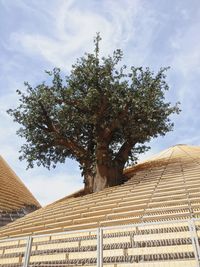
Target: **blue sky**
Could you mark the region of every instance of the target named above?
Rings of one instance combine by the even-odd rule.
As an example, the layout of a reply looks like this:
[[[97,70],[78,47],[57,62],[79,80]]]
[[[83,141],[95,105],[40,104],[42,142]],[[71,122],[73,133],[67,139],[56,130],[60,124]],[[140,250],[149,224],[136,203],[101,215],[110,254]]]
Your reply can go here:
[[[33,86],[45,80],[47,76],[43,70],[50,70],[54,67],[60,67],[65,73],[69,73],[72,63],[85,52],[90,52],[93,48],[93,38],[96,32],[100,32],[102,37],[101,48],[103,54],[107,55],[117,48],[121,48],[124,52],[124,62],[129,66],[148,66],[155,71],[164,66],[172,66],[167,75],[167,80],[170,86],[170,90],[167,94],[167,99],[173,102],[180,101],[182,111],[180,115],[173,118],[175,124],[174,131],[168,134],[163,138],[157,138],[151,142],[151,149],[145,157],[158,152],[173,145],[180,143],[195,145],[200,145],[200,88],[199,84],[200,74],[200,0],[194,0],[83,0],[13,0],[0,0],[0,153],[42,204],[44,205],[77,190],[82,187],[82,181],[77,163],[68,160],[65,165],[58,165],[56,169],[49,171],[41,167],[26,171],[26,163],[18,160],[20,146],[23,142],[15,133],[18,127],[6,113],[7,108],[16,107],[18,99],[16,89],[24,90],[23,81],[29,81]]]

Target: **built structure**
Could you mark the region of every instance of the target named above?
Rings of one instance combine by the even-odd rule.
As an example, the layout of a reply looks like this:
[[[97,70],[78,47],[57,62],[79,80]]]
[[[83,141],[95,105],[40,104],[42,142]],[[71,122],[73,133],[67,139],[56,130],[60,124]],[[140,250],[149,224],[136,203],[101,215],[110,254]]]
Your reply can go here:
[[[82,266],[143,267],[166,267],[178,266],[193,267],[200,266],[200,251],[199,247],[200,223],[200,147],[181,145],[177,145],[166,150],[144,162],[124,171],[129,178],[125,184],[105,189],[100,192],[76,198],[69,198],[63,199],[38,210],[0,229],[0,266],[9,267],[33,266],[50,267]]]
[[[19,178],[12,170],[0,155],[0,227],[1,227],[17,219],[22,217],[27,214],[41,207],[37,200],[34,197],[22,182]]]

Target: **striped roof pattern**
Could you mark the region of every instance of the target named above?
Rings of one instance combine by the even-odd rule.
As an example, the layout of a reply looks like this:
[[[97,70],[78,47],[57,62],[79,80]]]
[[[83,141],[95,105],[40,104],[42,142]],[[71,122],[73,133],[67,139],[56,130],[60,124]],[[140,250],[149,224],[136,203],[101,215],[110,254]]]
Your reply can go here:
[[[124,184],[106,189],[100,192],[76,198],[63,199],[38,210],[0,229],[0,238],[39,234],[52,233],[73,230],[95,228],[101,226],[109,226],[135,223],[161,221],[181,219],[200,218],[200,147],[183,145],[176,145],[131,168],[126,169],[125,172],[129,179]]]
[[[0,157],[0,214],[2,213],[7,214],[12,213],[16,211],[21,210],[26,207],[29,206],[29,207],[33,206],[37,208],[41,207],[39,203],[15,173],[13,171],[1,156]],[[1,221],[1,216],[0,219]]]

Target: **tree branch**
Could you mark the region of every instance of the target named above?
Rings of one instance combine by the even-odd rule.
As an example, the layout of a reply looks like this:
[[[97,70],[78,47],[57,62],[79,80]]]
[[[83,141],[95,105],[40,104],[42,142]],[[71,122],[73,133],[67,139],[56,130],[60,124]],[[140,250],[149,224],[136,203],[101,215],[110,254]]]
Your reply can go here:
[[[53,123],[53,122],[49,116],[43,104],[39,101],[42,111],[46,121],[46,125],[47,127],[40,125],[39,126],[41,129],[49,133],[53,133],[55,138],[54,140],[54,144],[56,145],[60,145],[65,147],[72,151],[76,156],[78,158],[83,157],[86,153],[85,149],[83,147],[79,146],[77,142],[74,140],[63,137]]]
[[[127,103],[125,108],[121,111],[116,119],[112,121],[112,122],[110,126],[111,127],[106,127],[104,130],[103,137],[105,141],[106,139],[109,144],[115,131],[118,127],[119,123],[119,121],[125,117],[127,115],[129,103]]]
[[[131,150],[136,143],[134,141],[130,142],[132,141],[125,141],[119,150],[113,161],[117,163],[124,164],[125,164],[128,159],[129,155],[131,151]]]
[[[44,115],[47,128],[46,130],[48,130],[50,132],[58,132],[53,123],[46,110],[44,106],[41,101],[38,101],[39,104],[41,108],[43,115]],[[44,129],[44,128],[42,125],[43,129]]]

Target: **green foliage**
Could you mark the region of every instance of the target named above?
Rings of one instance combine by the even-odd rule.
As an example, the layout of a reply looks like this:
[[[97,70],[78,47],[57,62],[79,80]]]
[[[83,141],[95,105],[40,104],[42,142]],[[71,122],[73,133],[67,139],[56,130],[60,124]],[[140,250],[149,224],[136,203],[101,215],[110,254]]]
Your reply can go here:
[[[121,50],[115,50],[112,56],[100,58],[99,53],[99,43],[101,39],[98,34],[95,40],[95,49],[93,54],[87,53],[73,65],[70,75],[64,78],[57,67],[47,74],[52,78],[52,85],[42,83],[34,88],[26,82],[26,94],[18,91],[20,104],[17,108],[7,111],[21,126],[17,134],[26,139],[26,143],[22,146],[20,159],[26,159],[29,167],[33,167],[34,162],[49,168],[51,166],[55,167],[58,162],[64,162],[67,157],[77,160],[84,173],[92,169],[95,173],[95,166],[98,162],[98,150],[104,148],[106,164],[112,166],[120,162],[124,163],[137,159],[137,154],[149,148],[144,144],[152,138],[163,135],[172,130],[173,124],[170,120],[169,116],[174,113],[179,113],[178,103],[172,107],[170,102],[165,102],[165,91],[169,89],[165,79],[166,68],[162,68],[155,75],[150,69],[131,67],[130,71],[126,71],[126,66],[120,65],[123,55]]]

